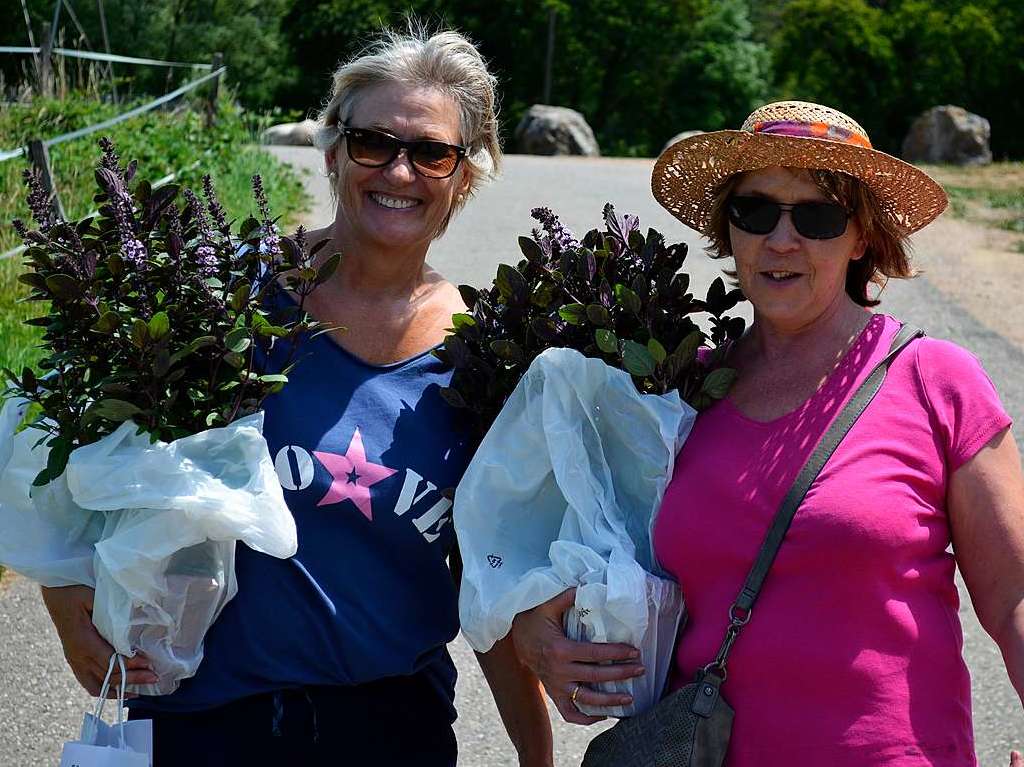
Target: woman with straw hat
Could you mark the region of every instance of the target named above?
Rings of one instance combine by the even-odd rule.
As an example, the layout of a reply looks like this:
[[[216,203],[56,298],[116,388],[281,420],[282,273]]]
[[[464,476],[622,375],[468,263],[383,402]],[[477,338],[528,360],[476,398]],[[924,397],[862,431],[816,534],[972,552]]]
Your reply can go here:
[[[729,659],[721,694],[736,711],[725,764],[734,767],[782,765],[975,765],[969,676],[963,658],[954,570],[959,565],[981,623],[1000,646],[1012,684],[1024,697],[1024,480],[1009,417],[976,357],[949,342],[917,337],[891,362],[881,387],[810,486],[776,552],[754,610],[735,610],[734,603],[784,497],[818,441],[864,379],[888,353],[902,323],[873,309],[879,302],[870,289],[891,277],[910,277],[906,238],[941,214],[948,200],[940,186],[917,168],[872,148],[864,129],[837,110],[801,101],[761,106],[739,129],[687,137],[666,149],[656,163],[652,185],[655,198],[677,218],[709,239],[712,256],[735,259],[735,278],[754,307],[754,323],[730,351],[727,363],[740,374],[730,395],[701,414],[680,453],[655,526],[654,543],[658,560],[682,585],[690,618],[675,650],[673,688],[689,683],[723,648]],[[559,597],[519,617],[512,632],[522,655],[547,686],[575,699],[592,674],[586,662],[558,663],[550,651],[559,611],[567,604]],[[721,645],[731,618],[744,629],[733,647]]]

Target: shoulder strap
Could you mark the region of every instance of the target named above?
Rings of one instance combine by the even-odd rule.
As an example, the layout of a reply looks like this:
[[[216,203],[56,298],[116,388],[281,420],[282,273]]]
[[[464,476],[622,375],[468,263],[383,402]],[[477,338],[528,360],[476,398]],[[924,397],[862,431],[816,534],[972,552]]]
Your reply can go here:
[[[737,598],[729,610],[730,625],[724,642],[715,660],[708,668],[716,667],[724,675],[726,659],[739,631],[750,619],[752,609],[794,517],[808,490],[838,446],[880,389],[891,362],[914,339],[924,335],[924,331],[909,325],[903,325],[894,338],[889,351],[860,386],[831,424],[809,457],[778,509],[757,557]]]

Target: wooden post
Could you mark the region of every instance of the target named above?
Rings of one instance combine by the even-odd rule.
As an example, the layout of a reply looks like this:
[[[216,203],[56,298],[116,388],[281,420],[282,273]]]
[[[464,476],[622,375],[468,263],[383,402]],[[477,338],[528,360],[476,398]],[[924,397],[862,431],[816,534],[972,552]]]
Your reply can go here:
[[[40,50],[36,61],[37,77],[37,93],[43,97],[50,97],[53,93],[52,44],[51,26],[44,22]]]
[[[101,29],[105,50],[108,55],[111,53],[104,9],[103,0],[97,0],[98,11],[101,24]],[[119,103],[116,81],[113,69],[113,63],[108,61],[107,64],[107,72],[111,85],[114,101],[115,103]]]
[[[211,127],[216,121],[220,81],[221,77],[219,75],[212,79],[211,86],[209,91],[206,114],[206,126]],[[212,71],[216,71],[222,67],[223,63],[223,54],[220,52],[215,52],[211,61]]]
[[[44,190],[47,194],[55,216],[62,220],[66,219],[53,179],[48,150],[41,140],[36,139],[28,141],[29,158],[34,168],[39,172]]]

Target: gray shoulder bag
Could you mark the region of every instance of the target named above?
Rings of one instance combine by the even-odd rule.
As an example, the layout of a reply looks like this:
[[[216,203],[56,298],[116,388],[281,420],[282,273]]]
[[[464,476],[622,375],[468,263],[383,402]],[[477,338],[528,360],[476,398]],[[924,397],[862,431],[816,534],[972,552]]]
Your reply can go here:
[[[721,695],[721,687],[726,678],[726,661],[741,629],[750,621],[753,606],[795,514],[811,485],[848,432],[879,390],[891,362],[911,340],[923,335],[923,331],[905,324],[894,338],[889,352],[857,390],[823,436],[795,480],[775,516],[755,562],[738,597],[729,610],[729,623],[724,640],[714,660],[699,671],[694,681],[667,696],[651,709],[635,717],[624,719],[592,740],[584,756],[582,767],[722,767],[728,748],[734,711]]]

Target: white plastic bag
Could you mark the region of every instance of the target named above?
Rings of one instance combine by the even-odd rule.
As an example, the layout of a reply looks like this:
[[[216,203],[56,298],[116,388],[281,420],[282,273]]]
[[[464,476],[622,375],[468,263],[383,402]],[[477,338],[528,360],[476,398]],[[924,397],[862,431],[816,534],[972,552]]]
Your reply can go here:
[[[95,580],[93,568],[94,546],[103,529],[105,519],[72,503],[63,477],[41,488],[32,488],[32,481],[46,465],[49,449],[44,445],[34,446],[48,435],[32,427],[15,434],[28,405],[26,400],[14,398],[0,404],[0,535],[0,563],[46,586],[93,585]]]
[[[568,349],[549,349],[535,359],[485,437],[455,494],[454,519],[464,566],[459,608],[463,632],[474,649],[485,652],[509,632],[515,614],[536,606],[571,587],[577,587],[574,613],[567,614],[567,629],[594,641],[623,642],[639,647],[648,671],[644,678],[598,689],[625,690],[634,695],[634,703],[625,709],[601,709],[599,713],[619,716],[639,713],[660,699],[683,606],[677,585],[661,576],[650,541],[653,523],[680,448],[697,413],[674,392],[662,396],[640,395],[628,374]]]
[[[21,494],[32,481],[35,456],[21,454],[38,439],[39,430],[30,429],[13,436],[14,448],[6,469],[0,465],[0,562],[47,585],[85,584],[96,587],[93,619],[99,631],[121,655],[131,656],[140,649],[149,658],[160,681],[131,689],[142,694],[166,694],[176,689],[181,679],[194,675],[202,658],[202,638],[237,589],[234,574],[234,546],[239,539],[255,550],[284,559],[297,550],[296,530],[262,433],[262,412],[217,429],[212,429],[168,443],[153,443],[130,422],[95,443],[74,449],[64,475],[33,493],[32,508],[26,508]],[[83,566],[82,551],[89,551],[89,567]],[[0,431],[0,446],[9,435]],[[13,462],[20,455],[27,466]],[[2,498],[14,499],[6,507]]]
[[[60,767],[153,767],[153,736],[151,720],[140,720],[126,721],[124,717],[125,681],[126,670],[123,658],[115,653],[111,658],[94,714],[85,714],[79,740],[64,743]],[[121,676],[117,701],[118,710],[117,723],[109,726],[101,717],[116,660],[120,668]]]

